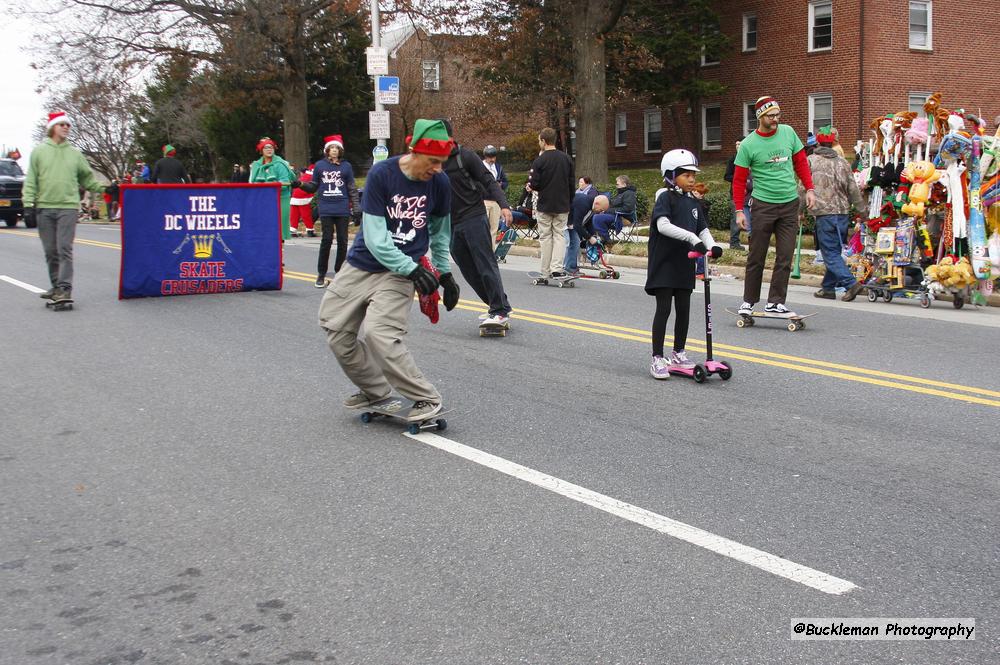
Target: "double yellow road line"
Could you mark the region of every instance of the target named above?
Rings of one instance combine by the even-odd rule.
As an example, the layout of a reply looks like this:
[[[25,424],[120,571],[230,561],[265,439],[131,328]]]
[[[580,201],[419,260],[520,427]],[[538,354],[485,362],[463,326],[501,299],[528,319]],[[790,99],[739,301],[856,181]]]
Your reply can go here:
[[[833,378],[993,407],[1000,407],[1000,391],[911,376],[868,368],[842,364],[715,342],[712,349],[725,352],[725,359],[738,360]],[[515,309],[511,315],[515,320],[649,344],[650,332],[645,330],[523,309]],[[315,275],[285,269],[284,278],[314,283]],[[457,308],[480,313],[487,309],[481,302],[462,299]],[[78,243],[120,250],[120,244],[76,238]],[[705,351],[705,340],[688,338],[688,347],[701,352]],[[35,233],[6,230],[7,234],[37,237]]]

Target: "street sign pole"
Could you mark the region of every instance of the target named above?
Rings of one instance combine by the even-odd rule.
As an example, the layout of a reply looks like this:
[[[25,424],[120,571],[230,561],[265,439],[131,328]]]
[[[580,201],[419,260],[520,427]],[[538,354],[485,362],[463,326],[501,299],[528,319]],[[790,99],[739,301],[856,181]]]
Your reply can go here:
[[[380,17],[378,0],[370,0],[371,14],[372,46],[376,49],[381,49],[380,22]],[[377,81],[377,76],[372,76],[372,83],[375,96],[375,111],[378,112],[384,111],[384,107],[380,102],[378,98]],[[377,138],[377,145],[381,146],[385,146],[386,142],[384,138]]]

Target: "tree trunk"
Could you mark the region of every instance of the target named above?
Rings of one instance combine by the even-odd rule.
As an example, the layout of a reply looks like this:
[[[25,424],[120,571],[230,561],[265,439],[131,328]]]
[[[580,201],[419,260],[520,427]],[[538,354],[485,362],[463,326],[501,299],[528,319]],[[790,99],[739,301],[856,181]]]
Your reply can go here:
[[[604,37],[599,32],[608,19],[607,1],[603,0],[584,0],[575,4],[572,10],[572,24],[574,51],[574,81],[576,104],[576,176],[590,176],[595,183],[605,183],[608,177],[606,133],[606,55]]]
[[[297,168],[307,167],[310,162],[308,134],[307,85],[303,71],[293,68],[282,92],[283,98],[282,108],[284,129],[284,141],[283,152],[284,158]]]

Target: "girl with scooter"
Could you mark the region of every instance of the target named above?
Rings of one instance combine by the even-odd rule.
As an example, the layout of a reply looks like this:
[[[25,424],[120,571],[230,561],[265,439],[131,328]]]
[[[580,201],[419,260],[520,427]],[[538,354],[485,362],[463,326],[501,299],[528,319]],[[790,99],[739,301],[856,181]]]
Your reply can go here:
[[[715,259],[722,255],[722,247],[716,244],[707,226],[707,221],[702,202],[690,195],[696,184],[696,175],[699,171],[697,157],[687,149],[674,149],[666,153],[661,160],[661,172],[664,178],[665,187],[657,192],[652,215],[648,247],[648,267],[645,291],[656,298],[656,308],[652,325],[652,357],[650,372],[654,379],[668,379],[672,370],[676,373],[693,370],[696,364],[688,359],[685,351],[690,315],[691,294],[695,287],[695,261],[688,253],[709,254]],[[664,339],[667,321],[672,308],[676,310],[673,349],[669,358],[664,357]]]

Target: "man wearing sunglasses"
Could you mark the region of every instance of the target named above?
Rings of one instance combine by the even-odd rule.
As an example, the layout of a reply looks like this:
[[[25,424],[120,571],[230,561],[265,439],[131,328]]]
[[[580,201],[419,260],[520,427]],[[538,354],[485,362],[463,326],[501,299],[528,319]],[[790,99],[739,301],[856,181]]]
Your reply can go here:
[[[775,238],[776,255],[765,312],[787,316],[795,314],[784,305],[797,233],[799,205],[796,178],[802,181],[806,194],[807,209],[816,206],[811,175],[803,144],[792,127],[779,123],[781,113],[777,99],[763,95],[754,105],[759,128],[742,141],[736,156],[733,183],[733,198],[738,226],[747,231],[747,221],[742,208],[748,175],[753,179],[753,194],[748,203],[753,219],[753,228],[750,234],[743,303],[738,310],[742,314],[750,314],[759,299],[764,267],[772,234]]]
[[[90,166],[80,151],[69,143],[70,119],[63,111],[49,113],[47,124],[47,138],[32,151],[24,185],[25,219],[35,219],[43,246],[52,288],[39,296],[56,303],[72,301],[73,246],[80,202],[80,188],[101,194],[106,189],[95,178]]]

